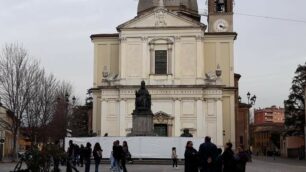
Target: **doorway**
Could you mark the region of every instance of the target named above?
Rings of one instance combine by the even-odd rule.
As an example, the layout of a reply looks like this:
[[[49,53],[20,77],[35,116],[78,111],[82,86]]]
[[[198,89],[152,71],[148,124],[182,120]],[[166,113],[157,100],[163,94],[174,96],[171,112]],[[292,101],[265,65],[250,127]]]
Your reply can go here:
[[[167,137],[168,135],[168,128],[167,124],[155,124],[154,127],[154,132],[159,136],[161,136],[164,137],[162,136]]]

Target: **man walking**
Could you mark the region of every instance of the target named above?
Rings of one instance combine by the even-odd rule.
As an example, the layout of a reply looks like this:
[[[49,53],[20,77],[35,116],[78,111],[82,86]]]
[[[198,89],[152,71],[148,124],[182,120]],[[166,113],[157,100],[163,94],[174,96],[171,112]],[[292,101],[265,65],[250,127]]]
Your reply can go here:
[[[200,167],[200,171],[203,172],[215,172],[216,170],[216,162],[218,154],[218,152],[217,148],[215,144],[211,143],[211,138],[208,136],[205,137],[205,142],[201,144],[199,149]]]

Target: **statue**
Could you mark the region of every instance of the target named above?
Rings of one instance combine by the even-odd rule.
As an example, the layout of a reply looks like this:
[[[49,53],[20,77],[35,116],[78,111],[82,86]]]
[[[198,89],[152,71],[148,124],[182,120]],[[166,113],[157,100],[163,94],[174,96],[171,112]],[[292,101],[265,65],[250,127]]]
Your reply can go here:
[[[145,82],[143,80],[141,83],[141,88],[137,91],[135,93],[136,97],[135,102],[135,111],[139,112],[142,111],[151,111],[151,96],[145,86]]]
[[[145,82],[143,80],[141,83],[141,88],[137,91],[135,93],[136,97],[135,102],[135,108],[132,114],[133,120],[131,133],[128,134],[128,136],[155,136],[154,130],[153,119],[153,114],[151,110],[151,96],[145,86]]]
[[[182,135],[181,133],[181,137],[193,137],[193,136],[190,132],[189,134],[189,129],[184,129]]]

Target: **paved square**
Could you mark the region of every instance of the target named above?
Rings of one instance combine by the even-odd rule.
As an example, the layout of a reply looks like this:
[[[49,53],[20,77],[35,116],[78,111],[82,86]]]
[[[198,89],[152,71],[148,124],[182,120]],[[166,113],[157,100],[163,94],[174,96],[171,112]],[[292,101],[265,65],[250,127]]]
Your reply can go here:
[[[247,168],[247,172],[306,172],[306,161],[279,159],[274,160],[271,158],[255,158],[252,163],[248,163]],[[133,165],[127,164],[127,168],[129,172],[184,172],[184,166],[179,166],[179,168],[177,169],[171,167],[173,166],[169,165]],[[0,172],[9,172],[13,170],[15,164],[11,163],[0,163]],[[109,172],[109,164],[102,164],[99,171],[102,172]],[[82,172],[85,170],[83,166],[83,168],[79,167],[79,171]],[[94,165],[91,165],[91,172],[94,172]],[[65,167],[61,167],[62,171],[62,172],[66,171]]]

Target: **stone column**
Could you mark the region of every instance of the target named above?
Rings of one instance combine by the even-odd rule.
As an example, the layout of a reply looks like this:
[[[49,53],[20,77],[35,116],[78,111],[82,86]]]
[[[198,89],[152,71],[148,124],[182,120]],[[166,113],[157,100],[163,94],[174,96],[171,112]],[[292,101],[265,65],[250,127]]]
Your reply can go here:
[[[155,54],[154,49],[154,45],[150,45],[150,74],[155,74],[155,55],[154,57]]]
[[[177,80],[179,76],[180,78],[181,73],[180,75],[180,65],[179,63],[180,55],[181,41],[180,43],[181,39],[179,36],[176,36],[175,39],[175,47],[174,52],[175,50],[174,54],[175,52],[175,58],[173,58],[174,68],[174,72],[173,76],[175,79],[177,83],[174,84],[180,84],[178,80]]]
[[[167,57],[168,55],[168,59],[167,62],[168,60],[167,74],[172,74],[173,73],[172,70],[172,46],[170,43],[168,46],[168,53]]]
[[[197,137],[204,137],[203,128],[204,120],[203,101],[201,99],[197,99],[199,100],[196,100],[196,106],[197,110],[196,108],[197,118]]]
[[[204,36],[201,35],[197,36],[196,41],[197,39],[197,74],[196,79],[197,77],[197,83],[201,81],[203,81],[202,76],[204,72],[204,61],[203,46],[204,48],[203,41],[203,37]]]
[[[216,99],[216,107],[217,123],[217,139],[216,141],[217,145],[222,146],[223,146],[223,117],[222,106],[222,102],[221,98],[217,98],[219,99]]]
[[[119,122],[120,132],[120,136],[126,136],[126,125],[125,121],[126,117],[126,101],[124,100],[120,100],[119,105],[120,112],[118,113],[120,114],[119,117]]]
[[[177,137],[181,135],[181,122],[180,124],[181,120],[180,121],[181,113],[181,100],[177,99],[175,99],[174,102],[174,106],[175,122],[174,120],[175,124],[174,123],[175,131],[175,135],[173,135]]]
[[[92,129],[94,133],[97,133],[98,127],[96,122],[98,113],[99,100],[96,95],[93,95],[93,104],[92,119]]]
[[[106,99],[102,99],[101,106],[101,127],[100,136],[103,136],[105,133],[111,134],[108,132],[106,124],[107,124],[107,119],[108,107],[108,103]]]
[[[143,53],[143,62],[142,67],[143,65],[142,74],[142,78],[146,78],[147,73],[149,73],[150,72],[148,68],[146,67],[150,67],[146,65],[148,64],[147,61],[148,61],[147,56],[147,42],[148,38],[147,37],[143,37],[141,38],[142,42],[142,46],[143,50],[142,49]]]
[[[120,40],[120,49],[119,64],[119,70],[121,78],[124,79],[126,78],[126,42],[127,38],[123,37],[121,37]]]

